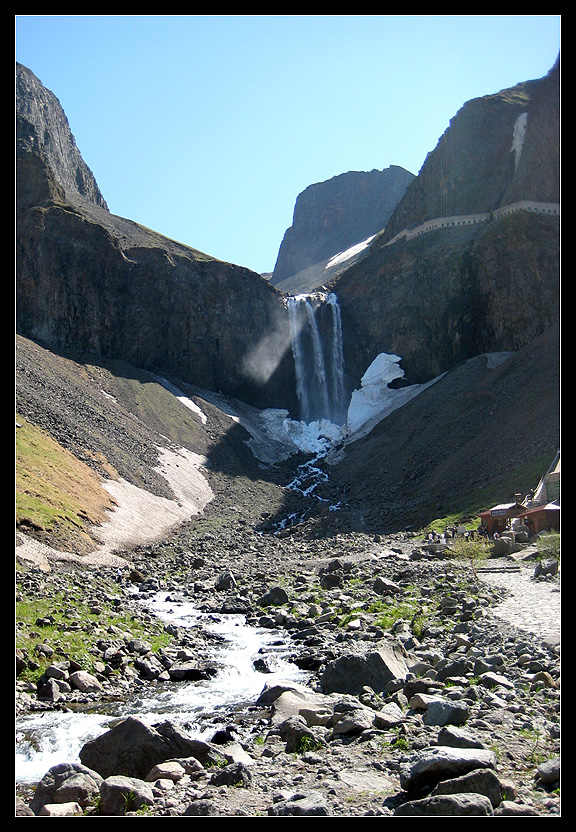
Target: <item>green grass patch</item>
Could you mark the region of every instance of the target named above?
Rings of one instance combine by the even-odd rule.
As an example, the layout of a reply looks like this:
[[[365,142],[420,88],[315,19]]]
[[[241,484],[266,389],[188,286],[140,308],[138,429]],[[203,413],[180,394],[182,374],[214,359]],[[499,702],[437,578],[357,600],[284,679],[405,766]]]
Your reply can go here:
[[[99,640],[110,641],[123,637],[108,633],[108,627],[113,626],[131,639],[139,638],[147,642],[155,652],[168,645],[172,638],[165,630],[161,622],[144,622],[115,606],[112,594],[116,586],[110,581],[109,601],[99,599],[97,604],[99,612],[95,612],[84,589],[70,584],[69,591],[60,591],[41,597],[27,598],[21,584],[17,584],[16,619],[16,645],[30,661],[30,666],[19,676],[20,680],[37,682],[50,664],[67,659],[75,660],[85,671],[94,672],[94,662],[99,658],[99,651],[96,646]],[[39,654],[35,648],[40,642],[49,645],[55,652],[50,656]],[[104,588],[100,577],[100,588]]]
[[[16,447],[16,524],[22,529],[50,534],[87,536],[87,524],[98,524],[104,520],[106,510],[112,508],[114,504],[109,494],[105,491],[97,474],[46,434],[17,414]]]
[[[548,560],[553,559],[560,560],[561,540],[561,534],[553,531],[548,533],[541,533],[537,540],[538,558],[540,560]]]

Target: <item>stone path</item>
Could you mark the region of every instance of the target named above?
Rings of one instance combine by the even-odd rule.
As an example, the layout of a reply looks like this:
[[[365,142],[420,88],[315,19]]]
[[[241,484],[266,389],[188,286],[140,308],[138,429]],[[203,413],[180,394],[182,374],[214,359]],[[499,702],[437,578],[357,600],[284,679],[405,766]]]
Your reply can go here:
[[[509,562],[503,562],[503,571],[491,571],[481,573],[481,579],[491,584],[508,589],[511,593],[509,598],[492,610],[494,615],[527,632],[544,637],[552,636],[559,637],[561,624],[561,597],[559,580],[548,581],[532,580],[534,564],[526,565],[519,563],[519,571],[511,568]]]

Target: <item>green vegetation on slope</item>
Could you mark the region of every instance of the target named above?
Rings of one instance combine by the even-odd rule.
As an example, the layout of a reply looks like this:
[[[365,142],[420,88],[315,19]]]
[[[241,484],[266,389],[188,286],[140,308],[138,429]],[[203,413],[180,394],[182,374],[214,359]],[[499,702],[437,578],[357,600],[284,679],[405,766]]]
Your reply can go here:
[[[83,539],[86,545],[91,543],[88,536],[87,524],[98,524],[104,519],[106,510],[113,507],[113,500],[103,487],[97,475],[89,468],[42,431],[17,414],[16,445],[16,522],[18,528],[34,531],[63,541],[73,537]]]

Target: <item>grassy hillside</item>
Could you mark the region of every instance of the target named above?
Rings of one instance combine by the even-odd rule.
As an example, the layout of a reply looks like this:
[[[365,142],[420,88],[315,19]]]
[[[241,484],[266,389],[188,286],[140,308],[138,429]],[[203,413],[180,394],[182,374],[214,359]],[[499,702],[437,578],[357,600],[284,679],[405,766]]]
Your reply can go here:
[[[105,518],[106,510],[112,508],[114,504],[97,474],[44,432],[17,413],[16,418],[16,523],[19,528],[47,541],[59,539],[63,544],[67,541],[79,548],[94,545],[88,533],[90,525],[101,523]]]

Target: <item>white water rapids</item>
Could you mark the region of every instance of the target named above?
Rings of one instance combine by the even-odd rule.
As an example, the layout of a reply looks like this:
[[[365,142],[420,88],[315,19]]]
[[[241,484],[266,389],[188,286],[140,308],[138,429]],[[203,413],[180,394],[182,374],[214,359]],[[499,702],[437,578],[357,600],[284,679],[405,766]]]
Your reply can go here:
[[[160,685],[150,684],[136,691],[129,701],[67,711],[48,711],[28,714],[16,721],[16,782],[35,783],[53,766],[62,763],[77,763],[82,746],[90,740],[104,733],[120,720],[132,715],[148,725],[168,720],[193,738],[208,740],[220,726],[218,719],[233,710],[245,708],[254,704],[265,685],[281,681],[306,682],[308,675],[289,662],[288,656],[289,644],[279,640],[278,631],[248,626],[243,615],[222,615],[200,612],[191,604],[174,602],[166,599],[166,593],[160,593],[151,601],[145,602],[151,612],[167,622],[182,627],[201,626],[225,639],[214,650],[213,659],[222,667],[215,678],[199,682],[173,682]],[[265,657],[270,673],[255,670],[254,660]]]

